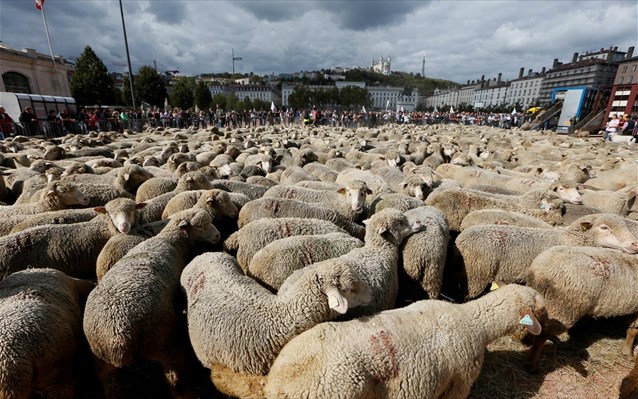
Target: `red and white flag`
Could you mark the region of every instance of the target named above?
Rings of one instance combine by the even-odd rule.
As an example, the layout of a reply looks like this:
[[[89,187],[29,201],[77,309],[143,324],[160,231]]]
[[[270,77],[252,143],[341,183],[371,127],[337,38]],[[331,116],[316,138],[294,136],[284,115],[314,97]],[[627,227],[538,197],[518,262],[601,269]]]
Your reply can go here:
[[[40,10],[42,10],[43,6],[45,0],[35,0],[35,4],[37,9]]]

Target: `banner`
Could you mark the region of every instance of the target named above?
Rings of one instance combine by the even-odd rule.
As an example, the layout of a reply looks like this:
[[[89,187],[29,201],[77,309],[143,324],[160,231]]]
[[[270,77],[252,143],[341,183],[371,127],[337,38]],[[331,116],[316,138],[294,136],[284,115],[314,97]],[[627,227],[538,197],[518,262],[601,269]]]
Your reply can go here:
[[[272,102],[271,100],[271,110],[272,112],[276,112],[276,107],[273,100]]]
[[[35,0],[35,4],[37,9],[40,10],[42,10],[44,2],[46,1],[44,0]]]

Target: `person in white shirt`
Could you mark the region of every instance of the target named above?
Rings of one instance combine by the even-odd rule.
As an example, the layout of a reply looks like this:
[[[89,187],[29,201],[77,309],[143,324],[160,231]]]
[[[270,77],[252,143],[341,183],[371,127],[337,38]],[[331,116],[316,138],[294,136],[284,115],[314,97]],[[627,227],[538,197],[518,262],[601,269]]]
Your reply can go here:
[[[610,135],[616,134],[620,122],[616,114],[612,115],[612,116],[611,120],[607,122],[604,134],[603,133],[603,138],[606,140],[611,140]]]

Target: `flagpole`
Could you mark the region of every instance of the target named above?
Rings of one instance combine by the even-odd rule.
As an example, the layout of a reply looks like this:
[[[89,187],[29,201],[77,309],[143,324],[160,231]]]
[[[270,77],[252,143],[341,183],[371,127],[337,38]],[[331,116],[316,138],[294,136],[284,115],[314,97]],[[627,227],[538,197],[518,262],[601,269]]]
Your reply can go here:
[[[136,110],[135,98],[134,89],[133,75],[128,44],[126,31],[124,15],[123,11],[122,0],[119,0],[119,5],[120,7],[123,30],[127,59],[129,75],[129,80],[133,109]]]
[[[45,30],[46,35],[50,52],[50,54],[54,69],[55,69],[55,59],[53,54],[51,42],[49,33],[48,26],[45,15],[44,4],[42,4],[42,13]]]
[[[45,30],[46,35],[50,52],[54,73],[54,78],[53,80],[54,84],[54,88],[56,88],[57,90],[58,82],[58,71],[57,71],[55,59],[53,54],[51,42],[49,33],[48,26],[45,15],[44,4],[42,1],[41,6],[41,11],[42,13]]]

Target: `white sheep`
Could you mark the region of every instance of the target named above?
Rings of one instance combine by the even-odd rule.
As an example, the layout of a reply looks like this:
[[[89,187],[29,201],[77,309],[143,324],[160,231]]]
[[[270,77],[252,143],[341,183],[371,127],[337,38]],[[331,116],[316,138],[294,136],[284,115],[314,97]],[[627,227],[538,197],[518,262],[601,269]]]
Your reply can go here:
[[[318,203],[309,203],[295,200],[279,198],[269,198],[265,197],[248,202],[239,212],[238,223],[239,229],[253,221],[265,218],[307,218],[320,219],[332,222],[352,235],[358,238],[363,238],[365,231],[363,227],[351,221],[337,212],[331,207]]]
[[[248,224],[228,237],[224,242],[224,249],[232,253],[236,252],[237,260],[243,270],[247,270],[250,262],[254,255],[262,248],[274,241],[283,238],[298,235],[311,235],[333,233],[346,233],[345,231],[332,223],[324,220],[316,219],[292,218],[283,218],[275,219],[267,218],[265,219],[260,219]]]
[[[560,200],[555,192],[550,190],[532,190],[518,196],[501,195],[460,188],[450,188],[442,190],[435,190],[425,201],[426,205],[433,206],[442,211],[447,217],[450,230],[459,231],[462,220],[471,211],[483,209],[500,209],[520,212],[527,214],[540,208],[544,211],[541,215],[552,215],[556,213],[561,214],[564,207],[564,202]]]
[[[351,221],[355,221],[363,211],[367,195],[372,193],[362,181],[348,181],[344,186],[333,191],[321,190],[315,190],[294,185],[278,185],[271,188],[264,193],[264,197],[268,197],[290,199],[313,203],[318,203],[333,209]]]
[[[508,283],[516,282],[523,283],[528,269],[535,257],[552,246],[563,245],[607,247],[634,254],[638,252],[638,241],[628,228],[624,218],[614,214],[597,214],[582,217],[565,228],[539,229],[502,225],[479,225],[466,229],[456,238],[455,247],[461,257],[457,260],[463,263],[468,285],[468,297],[473,298],[481,294],[492,281],[498,280]]]
[[[270,369],[264,391],[266,398],[385,398],[402,399],[425,398],[466,398],[480,373],[487,345],[502,336],[524,329],[536,334],[542,332],[538,318],[543,318],[545,305],[542,297],[531,288],[512,285],[504,287],[477,300],[464,304],[455,304],[434,300],[424,300],[403,308],[387,311],[368,317],[341,323],[331,322],[320,324],[292,339],[282,350]]]
[[[120,232],[127,233],[136,223],[138,210],[146,204],[136,204],[132,199],[115,199],[104,206],[96,208],[97,212],[107,214],[92,221],[65,225],[45,225],[32,228],[0,238],[0,280],[13,272],[30,268],[52,268],[63,271],[70,276],[80,278],[95,278],[95,272],[96,260],[101,250],[110,237]]]
[[[449,231],[445,215],[436,208],[424,206],[409,210],[404,213],[411,225],[419,224],[421,230],[404,239],[400,249],[400,264],[407,277],[419,285],[431,299],[436,299],[440,296],[443,279],[443,273],[446,261],[449,238]],[[400,284],[402,288],[399,293],[399,297],[405,297],[406,293],[400,277]]]
[[[178,314],[182,311],[182,299],[179,290],[179,279],[189,252],[197,242],[216,243],[221,236],[212,224],[212,218],[204,210],[194,209],[175,214],[165,228],[157,235],[139,244],[109,270],[87,299],[84,315],[83,328],[92,352],[105,363],[100,372],[100,378],[104,385],[105,397],[116,397],[119,387],[107,383],[117,368],[131,365],[142,359],[158,361],[163,367],[173,394],[185,394],[188,388],[182,379],[184,370],[185,337],[182,337]]]
[[[53,269],[32,269],[15,273],[0,282],[0,370],[0,398],[28,398],[38,393],[46,393],[46,397],[57,398],[72,398],[77,380],[76,371],[79,366],[76,359],[83,349],[82,318],[82,308],[87,295],[94,286],[92,282],[70,278],[63,273]]]
[[[570,329],[583,317],[603,318],[632,315],[622,353],[627,358],[633,358],[633,341],[638,332],[636,317],[638,310],[638,265],[635,255],[611,249],[589,247],[555,246],[537,256],[529,268],[526,279],[528,285],[539,291],[546,298],[548,319],[545,325],[543,334],[536,338],[531,349],[530,357],[531,369],[535,368],[542,349],[547,338],[558,335]]]
[[[244,275],[232,256],[222,253],[208,253],[195,258],[184,270],[180,280],[188,300],[188,325],[190,340],[197,357],[204,366],[213,370],[212,380],[222,392],[242,397],[261,397],[257,386],[254,393],[246,392],[244,380],[252,380],[251,375],[264,376],[282,347],[294,336],[324,321],[330,320],[356,306],[367,303],[370,299],[370,290],[356,273],[347,267],[337,267],[325,262],[317,263],[296,272],[286,280],[276,296],[250,278]]]
[[[340,256],[364,245],[362,241],[347,234],[341,233],[331,233],[319,235],[306,235],[287,237],[274,241],[258,251],[253,257],[248,267],[247,274],[271,289],[278,290],[282,283],[295,271],[320,261]]]
[[[59,210],[67,208],[73,205],[88,205],[90,199],[85,194],[81,192],[75,184],[59,181],[55,181],[48,184],[47,187],[37,202],[11,206],[0,210],[0,218],[22,215],[31,215],[46,212]]]
[[[460,228],[460,232],[470,227],[477,225],[491,224],[498,225],[507,225],[520,227],[543,228],[552,228],[552,225],[536,217],[522,213],[497,209],[486,209],[469,212],[463,219]]]

